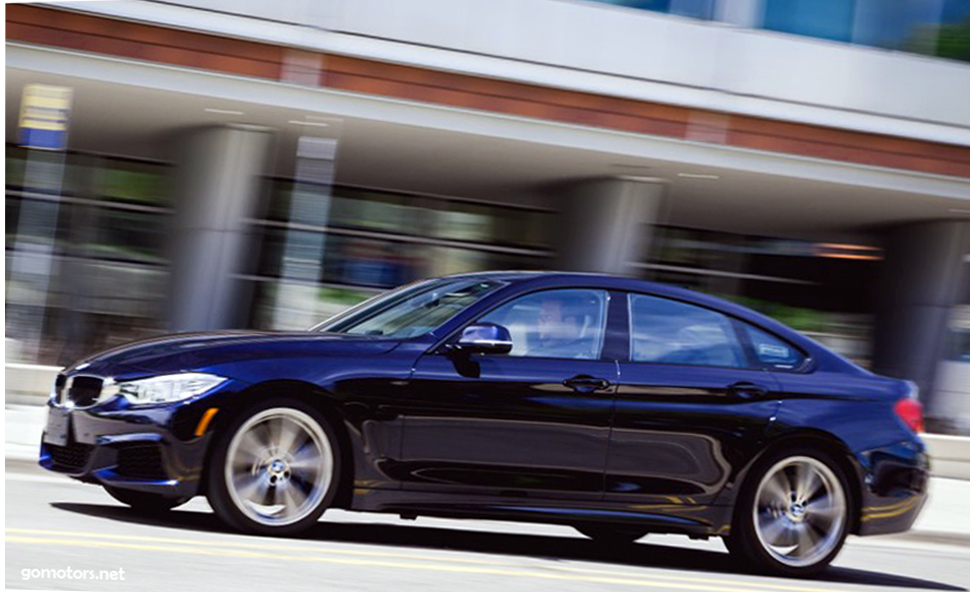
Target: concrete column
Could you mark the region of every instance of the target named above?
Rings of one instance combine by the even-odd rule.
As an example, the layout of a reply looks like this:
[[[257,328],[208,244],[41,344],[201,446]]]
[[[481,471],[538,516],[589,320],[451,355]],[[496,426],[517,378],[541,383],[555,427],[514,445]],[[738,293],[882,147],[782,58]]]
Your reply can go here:
[[[188,133],[176,144],[175,213],[172,252],[171,328],[176,331],[215,330],[239,326],[242,321],[241,313],[246,304],[241,296],[240,282],[233,277],[242,270],[248,253],[246,237],[246,219],[257,215],[263,185],[262,178],[268,170],[272,135],[266,128],[239,125],[206,128]]]
[[[761,23],[763,6],[759,0],[724,0],[716,3],[714,10],[714,19],[718,21],[745,28],[757,28]]]
[[[629,177],[583,180],[566,189],[562,196],[562,212],[557,230],[558,268],[564,270],[628,274],[632,272],[629,264],[637,260],[644,246],[649,244],[651,228],[658,214],[665,187],[660,180]]]
[[[319,283],[322,275],[326,237],[323,233],[291,229],[286,231],[283,248],[280,280],[277,284],[272,328],[276,330],[299,331],[315,325],[327,316],[320,313]],[[292,223],[326,228],[329,220],[338,141],[334,138],[303,136],[298,139],[296,158],[295,183],[290,197],[289,220]]]
[[[921,397],[928,417],[933,418],[941,408],[934,396],[934,384],[938,365],[944,353],[946,331],[952,308],[966,297],[962,292],[967,266],[963,260],[970,251],[970,222],[942,220],[912,224],[894,229],[887,236],[884,267],[880,290],[875,331],[874,370],[883,374],[913,380],[920,387]]]

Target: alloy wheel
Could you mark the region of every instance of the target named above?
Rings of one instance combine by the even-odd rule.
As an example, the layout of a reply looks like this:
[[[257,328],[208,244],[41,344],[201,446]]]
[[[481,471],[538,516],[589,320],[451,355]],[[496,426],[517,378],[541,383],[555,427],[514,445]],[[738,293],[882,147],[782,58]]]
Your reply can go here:
[[[752,509],[755,533],[762,547],[778,562],[794,568],[809,567],[825,559],[840,545],[847,520],[847,500],[841,481],[824,462],[810,456],[792,456],[777,462],[763,476],[756,491]]]
[[[262,525],[280,527],[298,522],[314,512],[324,498],[333,481],[334,463],[333,449],[326,434],[317,421],[304,412],[294,408],[280,407],[264,410],[252,416],[237,430],[228,447],[225,463],[225,482],[232,502],[246,517]]]

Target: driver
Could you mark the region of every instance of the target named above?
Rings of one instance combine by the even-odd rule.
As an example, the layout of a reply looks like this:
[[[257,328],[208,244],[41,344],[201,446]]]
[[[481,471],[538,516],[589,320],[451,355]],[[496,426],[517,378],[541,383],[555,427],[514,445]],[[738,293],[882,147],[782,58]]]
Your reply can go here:
[[[537,330],[530,353],[537,356],[575,358],[583,357],[583,340],[582,336],[585,317],[582,304],[578,298],[564,295],[551,295],[541,303],[537,321]]]

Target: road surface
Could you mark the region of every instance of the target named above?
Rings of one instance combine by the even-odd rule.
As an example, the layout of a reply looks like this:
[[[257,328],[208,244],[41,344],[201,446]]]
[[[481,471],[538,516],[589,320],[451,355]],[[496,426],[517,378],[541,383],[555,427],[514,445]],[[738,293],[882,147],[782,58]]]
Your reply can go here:
[[[356,590],[508,592],[554,589],[558,591],[623,590],[742,592],[818,592],[865,590],[965,590],[970,587],[970,539],[957,535],[927,536],[917,532],[901,536],[850,539],[841,556],[820,580],[791,580],[751,575],[737,571],[719,541],[690,541],[683,537],[651,535],[630,548],[602,548],[567,527],[422,518],[410,522],[387,516],[331,511],[307,537],[276,539],[234,534],[223,529],[201,497],[159,519],[144,517],[116,502],[100,489],[42,471],[29,461],[8,458],[6,462],[6,588],[51,590],[208,591],[215,589],[294,591]]]

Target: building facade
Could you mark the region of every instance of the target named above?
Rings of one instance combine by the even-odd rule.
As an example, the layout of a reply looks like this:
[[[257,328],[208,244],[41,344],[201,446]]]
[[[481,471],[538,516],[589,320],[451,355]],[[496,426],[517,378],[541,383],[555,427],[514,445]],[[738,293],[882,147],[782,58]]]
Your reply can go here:
[[[298,329],[386,287],[429,275],[496,268],[557,268],[624,273],[688,286],[745,302],[815,336],[878,371],[914,379],[938,421],[970,416],[970,399],[951,378],[968,359],[970,272],[970,5],[952,0],[914,3],[879,0],[649,0],[611,3],[579,0],[333,0],[151,2],[125,1],[7,5],[7,358],[64,364],[88,350],[161,331],[235,328]],[[24,148],[22,101],[26,87],[37,84],[72,90],[65,152]]]

